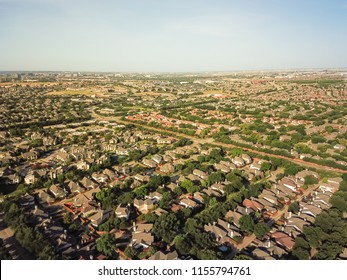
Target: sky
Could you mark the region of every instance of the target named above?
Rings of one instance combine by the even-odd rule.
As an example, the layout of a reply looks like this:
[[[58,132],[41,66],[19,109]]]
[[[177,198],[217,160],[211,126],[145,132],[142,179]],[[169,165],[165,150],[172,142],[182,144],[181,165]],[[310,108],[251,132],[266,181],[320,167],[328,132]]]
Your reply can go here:
[[[117,72],[183,72],[206,71],[227,71],[318,68],[347,68],[347,0],[158,0],[0,0],[0,71],[94,71]]]

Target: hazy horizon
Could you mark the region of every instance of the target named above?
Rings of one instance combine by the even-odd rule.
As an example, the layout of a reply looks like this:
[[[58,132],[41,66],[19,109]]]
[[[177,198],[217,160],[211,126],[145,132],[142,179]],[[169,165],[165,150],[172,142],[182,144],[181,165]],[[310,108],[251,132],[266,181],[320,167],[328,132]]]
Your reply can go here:
[[[303,1],[249,0],[240,1],[230,0],[204,1],[192,0],[162,1],[158,0],[138,1],[119,1],[63,0],[59,1],[47,0],[0,0],[0,35],[2,39],[0,46],[0,71],[129,72],[160,73],[225,72],[252,71],[280,71],[322,69],[342,69],[347,67],[347,55],[345,49],[347,38],[344,34],[347,23],[347,0],[319,1],[307,0]]]

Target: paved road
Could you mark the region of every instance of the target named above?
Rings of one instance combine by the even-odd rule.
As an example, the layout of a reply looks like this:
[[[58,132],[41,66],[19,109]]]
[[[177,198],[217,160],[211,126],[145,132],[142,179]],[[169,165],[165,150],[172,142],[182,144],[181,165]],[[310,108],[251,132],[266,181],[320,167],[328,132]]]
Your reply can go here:
[[[287,160],[306,167],[315,168],[342,173],[347,173],[347,170],[344,170],[327,166],[309,162],[307,162],[297,158],[291,158],[284,156],[272,154],[251,149],[252,148],[246,148],[232,144],[228,144],[220,142],[216,142],[213,138],[199,138],[194,136],[190,136],[182,133],[174,132],[160,128],[155,128],[148,126],[125,120],[121,120],[121,117],[114,117],[110,116],[106,117],[98,115],[93,112],[92,115],[94,118],[102,120],[112,120],[120,123],[129,124],[134,124],[141,127],[151,130],[163,133],[171,133],[178,136],[183,137],[189,138],[200,144],[215,144],[222,147],[229,148],[242,148],[242,149],[259,155],[273,157]]]

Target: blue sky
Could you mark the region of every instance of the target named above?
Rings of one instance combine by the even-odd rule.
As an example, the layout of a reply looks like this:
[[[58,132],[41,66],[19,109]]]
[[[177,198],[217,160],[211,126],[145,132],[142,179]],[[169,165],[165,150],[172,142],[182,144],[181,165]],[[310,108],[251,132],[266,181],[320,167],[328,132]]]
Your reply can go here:
[[[77,71],[174,71],[178,72],[195,71],[217,71],[347,67],[347,0],[201,0],[69,0],[0,0],[0,70],[54,70]]]

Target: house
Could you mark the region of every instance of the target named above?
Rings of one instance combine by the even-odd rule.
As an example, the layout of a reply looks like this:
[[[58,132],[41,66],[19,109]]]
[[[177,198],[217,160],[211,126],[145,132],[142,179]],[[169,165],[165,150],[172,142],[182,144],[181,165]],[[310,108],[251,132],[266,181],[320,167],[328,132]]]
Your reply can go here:
[[[22,180],[22,179],[19,175],[15,174],[11,174],[7,176],[7,180],[6,183],[9,184],[19,184]]]
[[[130,150],[126,149],[120,147],[118,148],[117,148],[115,152],[117,156],[118,155],[125,156],[129,155],[129,151]]]
[[[21,207],[30,207],[35,205],[35,200],[34,196],[31,195],[27,193],[26,194],[20,197],[19,202]]]
[[[111,210],[106,210],[98,209],[94,214],[88,217],[91,223],[91,225],[97,228],[98,227],[108,219],[111,213]]]
[[[171,144],[175,141],[174,140],[173,138],[165,137],[161,137],[157,139],[157,143],[160,144]]]
[[[67,194],[66,190],[59,186],[55,184],[53,184],[49,189],[50,193],[55,197],[53,198],[60,199],[61,199],[65,198]]]
[[[77,169],[80,170],[89,170],[90,168],[90,164],[84,160],[81,160],[79,161],[75,164]]]
[[[245,161],[240,157],[236,157],[232,159],[232,163],[234,163],[237,167],[241,167],[245,166]]]
[[[252,255],[257,259],[264,260],[275,260],[275,259],[271,254],[266,248],[260,248],[258,247],[252,251]]]
[[[335,184],[339,186],[340,184],[343,180],[341,177],[337,177],[333,178],[328,178],[328,183]]]
[[[44,191],[42,191],[37,194],[37,195],[38,202],[43,206],[45,206],[51,204],[56,200],[46,192]]]
[[[103,174],[107,175],[110,180],[112,180],[116,178],[117,176],[115,172],[113,170],[109,169],[108,170],[107,168],[103,170]]]
[[[116,208],[115,213],[118,218],[126,218],[126,220],[128,220],[130,216],[131,212],[131,210],[130,206],[129,206],[125,204],[121,204]]]
[[[172,164],[168,163],[167,163],[163,165],[158,169],[162,172],[166,174],[170,174],[174,172],[175,170],[174,166]]]
[[[340,151],[342,151],[346,148],[344,146],[340,144],[336,144],[333,148]]]
[[[152,160],[154,161],[158,164],[159,164],[163,161],[163,157],[160,155],[157,154],[152,156]]]
[[[215,240],[219,243],[222,244],[228,242],[230,242],[230,237],[228,236],[228,232],[221,228],[216,225],[215,225],[208,224],[204,225],[204,230],[212,235]]]
[[[231,221],[232,221],[235,226],[239,227],[239,221],[240,219],[243,215],[238,212],[229,210],[225,215],[225,218]]]
[[[176,250],[171,252],[157,251],[155,254],[148,258],[148,260],[178,260],[178,254]]]
[[[147,182],[148,182],[150,178],[148,177],[150,176],[144,176],[140,174],[136,174],[134,177],[135,180],[137,180],[142,183]]]
[[[225,192],[225,185],[217,183],[214,184],[210,186],[212,187],[209,187],[213,190],[219,191],[220,193],[224,194]]]
[[[152,228],[154,224],[135,224],[134,222],[133,227],[132,239],[131,243],[134,248],[148,248],[154,241],[154,237],[151,233]]]
[[[205,194],[210,197],[221,197],[222,195],[221,193],[217,191],[210,188],[206,188],[208,189],[203,189],[201,192]]]
[[[216,170],[219,170],[225,173],[229,173],[231,170],[229,167],[219,163],[215,163],[214,166]]]
[[[152,200],[150,199],[143,200],[139,199],[134,199],[134,205],[138,210],[140,213],[145,214],[147,213],[154,208],[154,204]]]
[[[275,240],[275,242],[284,248],[288,251],[292,251],[293,248],[295,243],[292,237],[291,237],[285,233],[281,231],[277,231],[271,234],[271,238]]]
[[[274,188],[276,196],[280,198],[282,196],[286,196],[286,197],[290,196],[294,196],[297,194],[294,191],[282,185],[275,185]]]
[[[244,206],[247,208],[249,208],[253,210],[254,211],[260,211],[264,209],[264,206],[256,201],[255,200],[245,199],[242,204]]]
[[[329,202],[332,195],[332,194],[320,192],[316,191],[315,193],[314,191],[313,198],[312,197],[313,204],[314,204],[319,202],[324,204],[330,207],[331,206]]]
[[[264,209],[268,212],[271,213],[275,213],[277,210],[276,205],[263,198],[258,198],[253,201],[255,201],[262,205],[263,205]]]
[[[261,164],[253,162],[250,166],[250,169],[253,170],[260,171],[261,169]]]
[[[73,182],[74,181],[69,181],[68,185],[67,186],[68,191],[71,193],[84,193],[82,192],[86,191],[86,189],[80,186],[79,183]]]
[[[151,232],[152,228],[153,228],[153,224],[136,224],[134,221],[133,226],[133,232],[137,233],[142,232]]]
[[[241,236],[238,231],[238,228],[227,222],[223,220],[219,219],[218,219],[217,223],[209,224],[205,225],[204,228],[205,231],[210,233],[216,240],[217,242],[222,244],[226,242],[230,242],[230,238],[233,238],[237,236]]]
[[[266,189],[265,188],[259,196],[259,198],[262,198],[266,200],[275,205],[279,204],[278,203],[277,199],[278,199],[275,193],[270,190]]]
[[[70,160],[70,155],[65,151],[62,150],[58,152],[56,156],[56,157],[58,160],[66,163],[67,162]]]
[[[204,172],[197,169],[194,169],[193,171],[193,175],[196,175],[197,176],[203,180],[207,180],[208,179],[208,175]]]
[[[193,200],[189,198],[184,198],[178,203],[181,205],[187,208],[194,208],[198,206],[198,204]]]
[[[157,164],[158,163],[151,159],[144,158],[142,162],[143,162],[143,164],[150,168],[156,168]]]
[[[98,185],[97,183],[90,179],[86,177],[84,177],[80,182],[84,188],[89,189],[93,189],[97,187]]]
[[[278,183],[280,185],[282,185],[288,188],[294,192],[298,192],[297,188],[297,184],[291,179],[287,177],[285,177],[281,179]]]
[[[221,161],[218,163],[227,167],[231,170],[236,169],[237,167],[234,163],[227,161]]]
[[[35,172],[31,172],[27,174],[24,179],[25,184],[34,184],[35,182],[38,178],[38,174]]]
[[[330,193],[334,193],[339,189],[339,185],[334,183],[329,182],[325,183],[321,182],[320,184],[319,182],[319,190],[323,192],[324,193],[328,192]]]
[[[145,196],[145,198],[150,199],[154,202],[152,203],[158,203],[163,197],[163,195],[158,192],[153,192],[149,193],[149,194]]]
[[[193,195],[193,199],[197,202],[203,204],[204,204],[205,198],[205,194],[204,194],[200,192],[195,192]]]
[[[285,222],[285,227],[292,227],[298,231],[301,232],[303,232],[303,227],[306,225],[310,225],[310,222],[304,220],[296,216],[289,219],[289,220]]]
[[[157,208],[152,212],[155,213],[158,217],[161,216],[162,214],[169,213],[167,211],[159,207]]]
[[[108,176],[102,173],[98,173],[94,172],[92,175],[92,180],[93,178],[96,182],[101,183],[105,183],[109,180]]]
[[[241,157],[245,163],[246,164],[251,164],[252,162],[252,158],[247,154],[242,154]]]
[[[136,233],[133,233],[131,242],[132,246],[136,249],[143,248],[148,248],[154,241],[154,236],[149,232],[140,232]]]
[[[54,169],[49,170],[48,173],[48,177],[51,179],[55,179],[60,175],[66,172],[66,168],[62,166],[60,166]]]
[[[130,167],[128,166],[120,166],[116,165],[118,166],[113,166],[113,169],[118,172],[123,174],[126,175],[130,173]]]
[[[319,178],[320,178],[318,173],[313,171],[307,170],[308,169],[304,170],[303,170],[297,173],[295,176],[297,179],[303,182],[305,181],[305,177],[308,176],[313,176],[319,180]]]
[[[37,160],[39,155],[38,156],[38,152],[34,150],[30,151],[26,153],[23,153],[22,156],[24,159],[29,160]]]
[[[300,213],[309,215],[313,217],[315,217],[319,214],[321,213],[322,209],[313,205],[301,202],[300,201],[300,205],[299,216],[300,214]]]
[[[171,183],[165,187],[170,190],[172,193],[174,190],[175,189],[179,186],[178,185],[174,183]]]

